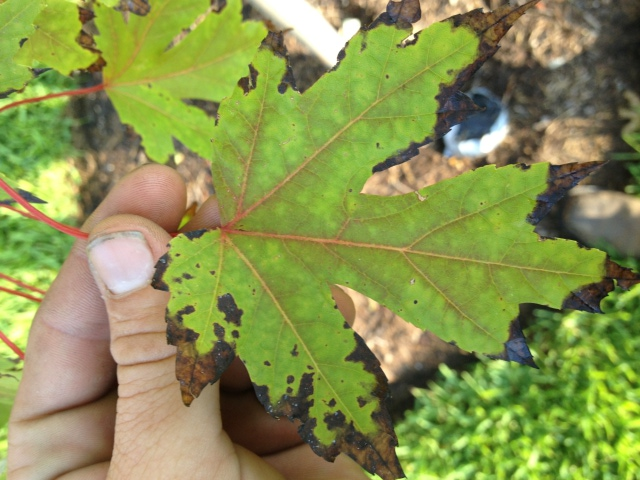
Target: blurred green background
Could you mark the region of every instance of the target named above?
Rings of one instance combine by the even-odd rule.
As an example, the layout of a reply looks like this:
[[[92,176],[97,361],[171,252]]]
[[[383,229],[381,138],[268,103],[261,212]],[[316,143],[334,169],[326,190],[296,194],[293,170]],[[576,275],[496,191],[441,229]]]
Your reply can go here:
[[[484,360],[462,374],[442,366],[439,379],[426,390],[415,390],[417,405],[397,427],[400,444],[398,452],[408,478],[421,479],[640,479],[640,391],[638,379],[640,361],[640,287],[628,292],[616,292],[604,302],[605,315],[591,315],[577,312],[557,313],[538,311],[535,322],[526,332],[540,371],[505,362]],[[79,179],[72,166],[71,121],[66,114],[66,98],[9,110],[0,115],[0,173],[16,186],[32,192],[49,202],[42,210],[58,221],[74,225],[78,210],[76,198]],[[74,240],[41,224],[0,209],[0,271],[45,290],[54,278]],[[0,329],[22,348],[26,347],[29,326],[38,305],[28,300],[0,293]],[[0,351],[0,424],[5,425],[20,375],[20,364],[10,350],[2,344]],[[70,81],[50,71],[31,84],[22,96],[33,97],[70,88]],[[4,471],[6,451],[6,425],[0,432],[0,474]]]

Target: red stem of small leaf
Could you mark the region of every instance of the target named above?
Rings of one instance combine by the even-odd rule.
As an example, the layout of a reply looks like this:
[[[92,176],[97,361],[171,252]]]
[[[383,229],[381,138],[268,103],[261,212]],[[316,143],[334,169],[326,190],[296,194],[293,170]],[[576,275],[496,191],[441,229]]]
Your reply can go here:
[[[6,192],[18,203],[28,211],[34,218],[47,224],[61,232],[79,239],[88,239],[88,234],[76,228],[65,225],[52,219],[35,208],[29,202],[24,199],[1,178],[0,179],[0,187]]]
[[[24,352],[16,345],[1,331],[0,332],[0,339],[22,360],[24,360],[25,356]]]
[[[39,219],[29,213],[14,207],[10,205],[2,204],[0,204],[0,208],[5,208],[11,211],[21,215],[26,218],[35,220]]]
[[[0,286],[0,292],[5,292],[10,294],[13,295],[22,297],[38,303],[42,302],[42,299],[20,291],[11,289],[4,287]]]
[[[44,295],[46,291],[25,283],[17,279],[2,273],[0,273],[0,279],[8,281],[18,286],[26,289],[30,291]]]
[[[76,96],[100,91],[104,89],[104,84],[100,82],[100,84],[89,87],[48,94],[40,97],[36,97],[25,99],[10,103],[0,108],[0,112],[26,104],[34,103],[38,103],[49,99],[70,96]]]

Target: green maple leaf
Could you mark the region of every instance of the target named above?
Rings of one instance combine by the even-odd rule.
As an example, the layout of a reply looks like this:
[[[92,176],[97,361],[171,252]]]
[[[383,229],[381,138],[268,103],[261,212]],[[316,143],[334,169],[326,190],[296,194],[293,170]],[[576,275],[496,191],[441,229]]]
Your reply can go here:
[[[214,120],[207,117],[203,111],[185,104],[182,100],[194,98],[218,102],[230,93],[238,78],[242,76],[249,62],[266,31],[262,24],[255,22],[242,22],[240,0],[229,0],[222,12],[209,14],[200,24],[176,45],[168,48],[176,37],[210,7],[210,0],[159,0],[152,2],[150,11],[146,16],[128,15],[127,21],[121,12],[105,8],[96,9],[96,24],[101,34],[95,38],[106,64],[103,72],[105,88],[123,122],[131,124],[141,135],[148,156],[162,162],[174,151],[173,136],[202,157],[211,158],[210,138]]]
[[[41,0],[8,0],[0,4],[0,93],[6,94],[8,92],[22,89],[33,76],[31,70],[25,66],[14,63],[13,58],[19,51],[21,41],[33,32],[32,23],[41,8]]]
[[[97,60],[98,54],[83,48],[76,41],[82,26],[78,16],[78,6],[73,2],[66,0],[52,0],[44,5],[33,22],[34,31],[30,35],[14,59],[15,63],[32,67],[37,61],[50,67],[65,75],[69,75],[74,70],[88,67]]]
[[[410,194],[389,198],[359,194],[370,172],[404,161],[421,145],[441,134],[471,105],[456,93],[464,81],[497,49],[497,42],[516,19],[536,2],[514,9],[506,6],[486,15],[476,11],[431,26],[406,42],[416,17],[415,1],[389,5],[388,12],[349,42],[338,66],[302,95],[291,88],[291,78],[278,36],[269,35],[234,94],[220,105],[219,122],[213,133],[214,156],[212,167],[223,226],[215,230],[192,232],[172,240],[170,252],[160,260],[155,285],[172,293],[167,314],[169,340],[178,347],[177,374],[185,403],[189,404],[208,383],[215,382],[237,354],[245,363],[260,401],[271,414],[301,420],[300,434],[316,453],[330,460],[342,451],[383,479],[403,476],[394,451],[397,441],[384,402],[388,387],[376,359],[336,310],[329,291],[331,283],[351,287],[397,312],[408,321],[466,349],[527,362],[511,329],[520,303],[533,302],[560,308],[569,296],[579,303],[585,285],[597,285],[607,273],[605,254],[562,240],[540,240],[530,222],[540,216],[564,184],[581,177],[569,167],[559,169],[543,164],[527,167],[484,168]]]

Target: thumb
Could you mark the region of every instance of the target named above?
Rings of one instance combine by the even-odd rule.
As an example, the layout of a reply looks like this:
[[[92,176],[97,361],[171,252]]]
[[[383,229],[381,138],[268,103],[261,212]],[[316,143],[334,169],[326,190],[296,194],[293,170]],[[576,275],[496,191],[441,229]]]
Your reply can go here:
[[[92,272],[102,294],[108,314],[111,338],[111,353],[117,365],[118,397],[114,447],[110,473],[114,478],[178,478],[196,464],[205,468],[232,456],[233,446],[221,429],[218,385],[205,389],[200,399],[188,409],[182,404],[180,390],[175,375],[175,347],[167,345],[164,316],[169,294],[153,289],[150,285],[157,259],[166,252],[170,237],[161,227],[146,219],[130,215],[117,215],[102,221],[92,231],[87,249]],[[159,474],[149,476],[152,471]]]

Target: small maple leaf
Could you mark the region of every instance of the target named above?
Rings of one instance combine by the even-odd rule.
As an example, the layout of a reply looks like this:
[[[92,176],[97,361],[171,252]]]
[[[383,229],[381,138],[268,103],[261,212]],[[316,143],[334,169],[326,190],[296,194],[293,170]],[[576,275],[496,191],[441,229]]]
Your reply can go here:
[[[192,232],[173,239],[169,253],[160,260],[155,285],[172,293],[167,313],[169,341],[178,347],[177,373],[186,405],[209,383],[215,382],[238,354],[248,369],[258,397],[269,413],[301,421],[300,434],[316,453],[329,460],[345,452],[369,471],[387,479],[403,476],[394,448],[398,443],[384,403],[388,384],[375,357],[334,308],[329,285],[338,284],[355,289],[402,315],[404,319],[466,349],[528,362],[527,351],[515,322],[520,303],[533,302],[560,307],[566,296],[605,276],[605,255],[564,240],[540,241],[531,224],[560,187],[554,182],[567,171],[551,172],[549,165],[487,167],[409,194],[388,198],[359,194],[371,170],[385,169],[411,158],[417,147],[437,138],[473,107],[458,89],[497,48],[497,42],[517,18],[537,2],[484,14],[477,10],[434,25],[410,38],[418,2],[391,2],[386,12],[347,43],[337,67],[302,95],[295,91],[280,37],[270,33],[232,96],[220,105],[219,122],[213,133],[214,154],[212,167],[222,223],[218,230]]]
[[[17,54],[24,39],[33,32],[33,22],[42,7],[42,3],[38,0],[8,0],[0,4],[0,98],[4,98],[14,92],[23,88],[27,82],[33,78],[33,72],[27,66],[16,64],[12,58]]]
[[[204,158],[210,158],[211,152],[210,138],[214,120],[199,109],[185,104],[183,99],[200,99],[218,102],[228,95],[250,60],[267,30],[260,22],[242,22],[241,0],[229,0],[222,12],[212,13],[210,0],[155,0],[150,7],[146,1],[138,0],[120,2],[118,9],[127,14],[132,11],[138,15],[127,15],[125,19],[120,11],[103,7],[97,8],[95,21],[100,34],[94,39],[106,63],[103,72],[105,89],[123,122],[131,124],[142,137],[147,156],[158,161],[165,161],[174,151],[174,137]],[[204,20],[178,42],[175,38],[206,12]]]

